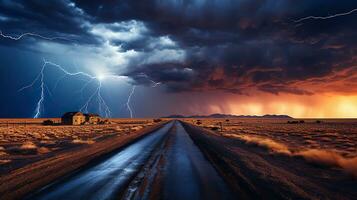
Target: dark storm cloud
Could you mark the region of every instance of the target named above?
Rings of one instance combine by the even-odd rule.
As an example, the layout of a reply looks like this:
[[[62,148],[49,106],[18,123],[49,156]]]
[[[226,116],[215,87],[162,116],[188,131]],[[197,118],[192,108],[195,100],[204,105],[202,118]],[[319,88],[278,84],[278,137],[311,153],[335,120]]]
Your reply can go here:
[[[151,85],[152,83],[151,81],[157,82],[164,83],[168,91],[173,92],[190,90],[193,83],[194,73],[191,68],[188,68],[182,65],[177,64],[173,63],[161,63],[159,64],[144,65],[126,74],[125,75],[133,78],[136,83],[141,84],[147,85]],[[149,79],[145,76],[150,73]]]
[[[172,68],[173,63],[161,63],[159,67],[148,65],[138,66],[130,72],[143,71],[157,81],[176,84],[172,89],[220,89],[237,93],[254,88],[260,90],[276,94],[281,92],[299,94],[312,94],[306,88],[295,88],[288,83],[302,81],[310,78],[327,76],[334,71],[349,67],[356,50],[356,21],[357,14],[326,20],[308,20],[298,23],[293,21],[310,15],[317,16],[324,16],[335,13],[343,13],[357,7],[357,3],[353,1],[338,2],[331,0],[304,1],[282,0],[244,0],[232,1],[228,0],[214,1],[134,1],[113,1],[108,4],[89,3],[85,1],[77,1],[78,5],[99,22],[113,22],[132,19],[143,21],[151,32],[149,37],[167,35],[179,45],[188,54],[184,63],[176,63],[182,68],[189,67],[193,69],[194,75],[178,80],[177,76],[184,76],[184,74],[178,74],[174,76],[167,74],[167,68],[178,69],[177,65]],[[128,43],[123,46],[129,49],[145,50],[148,45],[145,38],[138,42]],[[175,86],[181,82],[186,86],[180,87]],[[216,74],[219,68],[220,74]],[[268,70],[278,68],[279,70]],[[191,87],[187,87],[188,82]]]
[[[84,23],[91,18],[84,13],[69,0],[53,0],[49,1],[33,0],[0,0],[0,25],[1,31],[5,34],[14,36],[29,32],[39,34],[46,37],[60,37],[67,38],[77,43],[92,43],[96,41],[88,32],[88,26]],[[68,40],[64,41],[59,40],[59,42],[64,42],[68,43]],[[3,42],[9,42],[4,40]]]
[[[28,29],[62,34],[86,36],[89,41],[96,41],[96,36],[90,34],[87,26],[82,25],[86,21],[92,25],[101,24],[106,28],[114,32],[120,32],[131,31],[122,26],[116,26],[112,24],[135,20],[144,24],[147,30],[137,38],[129,41],[117,40],[112,40],[111,45],[121,46],[121,51],[133,50],[148,54],[155,51],[168,49],[175,50],[181,50],[185,52],[185,60],[166,61],[164,55],[153,63],[140,62],[136,59],[131,61],[126,74],[130,76],[139,84],[148,84],[139,74],[144,73],[152,80],[165,84],[169,91],[202,90],[222,90],[239,94],[243,94],[251,90],[258,90],[275,94],[284,93],[291,93],[300,95],[313,94],[308,88],[297,88],[296,83],[312,78],[319,78],[328,77],[331,73],[348,68],[356,64],[353,59],[356,53],[357,37],[357,13],[325,20],[307,20],[296,23],[295,20],[308,16],[323,16],[350,11],[357,7],[357,1],[315,0],[302,0],[189,0],[177,1],[141,0],[91,1],[77,0],[72,3],[68,1],[0,1],[0,12],[2,16],[9,19],[0,21],[1,27],[11,30],[15,30],[20,27],[15,23],[19,21]],[[158,44],[156,39],[165,36],[176,44],[172,46]]]

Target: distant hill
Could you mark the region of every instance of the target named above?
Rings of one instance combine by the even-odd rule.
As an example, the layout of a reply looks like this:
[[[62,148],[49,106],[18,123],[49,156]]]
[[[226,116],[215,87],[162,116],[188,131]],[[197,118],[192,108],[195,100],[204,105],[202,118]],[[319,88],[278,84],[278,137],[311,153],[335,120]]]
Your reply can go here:
[[[284,119],[293,119],[293,118],[287,115],[265,115],[261,116],[253,115],[237,115],[223,114],[215,113],[217,114],[205,115],[194,115],[190,116],[178,115],[172,115],[164,117],[162,118],[256,118],[273,119],[277,119],[275,118]]]

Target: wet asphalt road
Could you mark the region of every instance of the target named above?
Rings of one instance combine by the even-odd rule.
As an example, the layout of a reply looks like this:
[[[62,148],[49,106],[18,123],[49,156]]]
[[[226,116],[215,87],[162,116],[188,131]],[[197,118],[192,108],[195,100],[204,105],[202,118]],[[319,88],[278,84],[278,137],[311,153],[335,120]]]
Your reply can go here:
[[[166,155],[167,164],[164,169],[163,194],[164,199],[234,199],[226,184],[213,167],[207,160],[199,149],[194,143],[181,124],[182,123],[176,122],[176,130],[171,133],[172,145],[169,146]]]
[[[163,148],[163,144],[169,142],[171,145],[166,145],[162,155],[166,161],[164,165],[160,168],[162,176],[160,198],[167,199],[234,199],[226,184],[213,167],[205,158],[199,149],[193,142],[180,123],[176,121],[168,123],[163,127],[125,148],[116,154],[101,162],[93,166],[83,170],[63,180],[59,181],[47,186],[28,198],[29,199],[54,199],[58,200],[69,199],[91,199],[96,200],[117,199],[126,195],[122,194],[134,179],[144,167],[151,160],[157,149]],[[145,199],[146,197],[137,195],[129,197],[135,199]],[[136,188],[132,186],[131,190],[135,192]],[[174,126],[174,128],[170,130]]]

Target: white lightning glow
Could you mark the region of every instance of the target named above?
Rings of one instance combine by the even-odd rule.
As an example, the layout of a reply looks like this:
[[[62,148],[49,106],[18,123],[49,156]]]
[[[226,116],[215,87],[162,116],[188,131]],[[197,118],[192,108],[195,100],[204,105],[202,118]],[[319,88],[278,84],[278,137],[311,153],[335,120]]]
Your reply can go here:
[[[36,77],[30,84],[23,87],[18,90],[22,91],[28,88],[33,87],[38,81],[40,84],[40,97],[37,102],[35,111],[34,118],[38,118],[42,116],[43,111],[44,107],[45,95],[45,91],[47,87],[45,83],[45,71],[47,67],[53,67],[61,71],[64,74],[56,81],[54,89],[55,89],[61,80],[68,76],[75,77],[80,77],[88,79],[79,92],[83,94],[88,85],[96,81],[98,84],[95,90],[80,108],[80,111],[88,113],[91,102],[95,99],[97,100],[99,113],[107,118],[111,117],[112,113],[108,105],[102,95],[102,84],[104,80],[109,79],[119,79],[128,78],[127,76],[123,76],[110,74],[101,74],[97,76],[94,76],[82,71],[76,72],[70,72],[60,65],[47,60],[43,59],[43,64],[41,69],[39,73]],[[136,86],[134,85],[130,91],[127,100],[125,104],[131,118],[134,118],[133,110],[131,107],[131,101],[132,97],[135,92]],[[156,87],[162,83],[151,80],[145,73],[141,73],[138,75],[146,78],[152,83],[151,87]],[[51,92],[47,89],[49,94]]]
[[[81,107],[80,111],[84,112],[88,112],[88,108],[92,101],[96,98],[98,103],[98,107],[99,113],[103,115],[107,118],[111,117],[112,112],[111,111],[105,100],[102,96],[102,82],[107,79],[117,79],[128,78],[127,76],[123,76],[110,74],[101,74],[94,76],[82,71],[76,72],[70,72],[60,65],[43,59],[43,64],[41,69],[39,73],[36,77],[30,84],[23,87],[18,90],[22,91],[29,88],[34,86],[38,81],[40,84],[40,97],[36,104],[36,106],[33,118],[40,118],[43,114],[45,97],[45,93],[46,89],[51,96],[51,92],[45,83],[45,72],[46,68],[51,66],[61,71],[63,74],[56,82],[54,86],[53,91],[57,88],[58,84],[65,78],[68,76],[75,77],[83,77],[88,80],[83,86],[79,92],[83,95],[85,89],[94,81],[98,83],[98,84],[95,90],[89,97]],[[74,42],[73,40],[63,37],[49,37],[43,36],[39,34],[28,32],[17,36],[5,35],[0,29],[0,36],[7,39],[15,40],[15,41],[23,39],[28,36],[29,37],[34,37],[45,40],[64,40]],[[131,107],[131,100],[136,88],[135,84],[130,91],[126,102],[126,106],[131,118],[135,117],[133,114],[133,110]],[[142,73],[138,76],[143,76],[148,79],[152,83],[150,87],[156,87],[162,83],[151,80],[146,74]]]
[[[352,10],[344,13],[340,13],[332,15],[324,16],[308,16],[294,21],[295,23],[299,23],[307,20],[323,20],[339,17],[349,15],[355,12],[357,12],[357,8],[356,8]]]
[[[27,36],[39,38],[45,40],[51,40],[49,41],[58,40],[63,40],[73,42],[75,41],[65,37],[49,37],[43,36],[39,34],[29,32],[21,34],[22,35],[17,36],[13,36],[4,34],[0,29],[0,36],[3,36],[1,37],[13,40],[18,40],[22,39]]]
[[[88,107],[95,96],[97,97],[98,107],[99,113],[104,113],[107,118],[110,117],[111,117],[111,111],[109,107],[103,98],[101,94],[102,84],[102,83],[98,78],[99,84],[94,93],[92,93],[85,103],[80,109],[81,112],[85,112],[88,113]],[[103,111],[104,109],[104,112]]]
[[[135,91],[136,87],[135,85],[134,85],[131,90],[128,97],[126,104],[128,110],[130,114],[130,117],[133,118],[133,111],[130,105],[131,101],[131,99]]]
[[[40,75],[41,79],[40,77],[41,84],[40,85],[41,90],[41,94],[40,98],[37,103],[37,106],[36,106],[34,118],[38,118],[41,114],[41,112],[43,108],[43,102],[45,97],[43,96],[45,96],[44,89],[45,89],[44,84],[44,71],[46,64],[45,62],[41,70]]]
[[[105,75],[100,75],[96,77],[99,78],[97,79],[101,81],[105,79]]]
[[[162,83],[160,82],[156,82],[151,79],[150,79],[148,75],[144,73],[141,73],[138,75],[144,77],[151,82],[151,87],[156,87]]]
[[[96,95],[98,103],[98,111],[106,117],[110,117],[111,115],[111,111],[103,98],[101,94],[102,84],[102,80],[101,80],[97,77],[81,71],[73,73],[68,71],[63,67],[62,66],[44,59],[43,61],[44,63],[41,68],[40,72],[36,77],[30,84],[19,89],[19,91],[22,91],[30,87],[33,87],[36,82],[40,82],[40,87],[41,93],[40,98],[37,103],[37,106],[35,110],[34,118],[38,118],[41,117],[42,112],[44,105],[43,105],[45,98],[45,71],[47,67],[51,67],[51,66],[59,70],[63,73],[63,75],[60,79],[60,80],[67,76],[80,76],[85,78],[89,80],[88,81],[83,87],[81,90],[83,93],[83,91],[91,82],[96,81],[98,82],[98,85],[94,93],[92,93],[92,94],[81,108],[81,111],[86,110],[84,111],[88,112],[88,107],[91,102]],[[58,83],[58,81],[57,80],[55,87],[57,87]]]

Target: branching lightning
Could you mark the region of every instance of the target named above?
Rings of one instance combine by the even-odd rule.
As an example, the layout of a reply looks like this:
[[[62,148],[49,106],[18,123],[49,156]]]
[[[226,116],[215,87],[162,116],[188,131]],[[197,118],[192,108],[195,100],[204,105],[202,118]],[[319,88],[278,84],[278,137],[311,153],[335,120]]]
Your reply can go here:
[[[49,94],[50,92],[45,83],[45,71],[47,67],[53,67],[61,71],[64,74],[56,81],[54,89],[56,89],[59,82],[68,76],[75,77],[82,77],[87,79],[86,83],[83,86],[79,92],[83,94],[85,89],[93,82],[97,82],[97,86],[95,90],[80,108],[80,112],[88,112],[90,104],[96,98],[98,103],[98,107],[99,113],[108,118],[113,114],[108,105],[102,95],[102,83],[103,79],[109,79],[107,78],[118,79],[127,78],[126,76],[122,76],[110,74],[108,75],[94,76],[82,71],[76,72],[70,72],[60,65],[47,60],[43,59],[43,64],[41,69],[39,73],[36,77],[30,84],[23,87],[18,90],[22,91],[28,88],[33,87],[38,81],[40,84],[40,97],[37,102],[35,112],[33,117],[38,118],[42,116],[43,111],[44,107],[45,95],[46,87]],[[135,92],[136,86],[134,85],[130,91],[127,100],[125,104],[129,113],[131,118],[134,118],[133,110],[131,107],[131,101],[132,97]],[[156,87],[162,83],[151,80],[145,73],[141,73],[138,75],[146,78],[152,83],[150,87]]]
[[[51,92],[45,83],[45,72],[46,68],[51,66],[61,71],[63,74],[56,82],[53,88],[53,92],[56,89],[60,81],[61,81],[68,76],[75,77],[83,77],[87,80],[79,92],[83,95],[85,89],[93,82],[97,82],[97,86],[95,90],[80,108],[80,111],[84,112],[88,112],[91,103],[96,97],[98,104],[98,108],[99,112],[107,118],[111,117],[112,112],[106,102],[102,95],[102,83],[103,79],[111,78],[114,79],[129,78],[126,76],[115,75],[111,74],[107,75],[93,76],[85,72],[80,71],[72,73],[68,71],[60,65],[43,59],[43,64],[41,69],[39,73],[31,83],[19,89],[19,92],[34,86],[38,81],[40,84],[40,97],[37,102],[33,118],[40,118],[43,114],[46,90],[51,96]],[[40,39],[47,40],[64,40],[74,42],[73,40],[63,37],[49,37],[43,36],[39,34],[27,32],[17,36],[5,35],[0,29],[0,36],[7,39],[16,40],[20,40],[28,36],[31,37],[36,37]],[[131,118],[135,117],[133,114],[133,110],[131,107],[131,99],[135,92],[136,86],[134,85],[130,91],[127,100],[125,104],[129,113]],[[144,77],[151,82],[151,87],[156,87],[162,83],[151,80],[145,73],[141,73],[138,75]]]
[[[148,75],[144,73],[139,73],[139,76],[141,76],[145,78],[151,82],[151,87],[156,87],[162,83],[160,82],[156,82],[150,79]]]
[[[45,90],[44,83],[44,71],[46,64],[45,62],[41,70],[40,75],[40,82],[41,82],[40,86],[41,90],[41,94],[40,98],[37,103],[37,106],[36,106],[34,118],[38,118],[40,115],[43,108],[43,104],[45,93],[44,88]]]
[[[36,118],[41,117],[42,111],[44,107],[45,94],[45,90],[47,87],[45,84],[45,72],[46,68],[51,66],[59,70],[63,73],[63,75],[60,79],[60,80],[67,76],[81,76],[87,78],[88,80],[87,84],[85,86],[94,80],[98,81],[98,86],[95,91],[89,98],[86,102],[82,107],[81,110],[86,109],[84,110],[88,111],[88,107],[94,96],[97,96],[97,98],[99,106],[99,112],[104,113],[105,117],[109,117],[111,116],[111,112],[105,101],[101,95],[102,82],[96,77],[84,72],[78,72],[72,73],[68,71],[63,67],[59,65],[44,59],[43,61],[44,63],[41,68],[40,72],[33,81],[29,85],[25,86],[18,91],[23,91],[23,90],[33,86],[38,82],[40,82],[40,87],[41,93],[40,98],[37,103],[37,107],[36,107],[34,116],[32,117]],[[60,81],[57,81],[55,86],[56,88],[59,82]],[[82,93],[84,89],[85,88],[82,88]],[[101,112],[103,108],[104,112]]]
[[[295,23],[299,23],[307,20],[323,20],[339,17],[349,15],[355,12],[357,12],[357,8],[354,9],[348,12],[335,14],[334,15],[322,16],[308,16],[294,21]]]
[[[134,85],[131,90],[127,99],[126,105],[130,115],[130,118],[133,118],[133,111],[130,105],[131,101],[131,99],[135,91],[136,87],[135,85]]]
[[[101,94],[102,84],[102,83],[99,79],[95,79],[98,81],[98,86],[95,91],[88,99],[85,103],[80,109],[81,112],[85,112],[88,113],[88,107],[90,103],[96,95],[98,104],[98,109],[100,113],[104,113],[105,114],[105,117],[111,117],[111,111],[109,107],[103,98]],[[88,82],[89,83],[93,81]],[[103,111],[104,109],[104,112]]]

